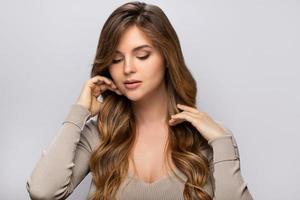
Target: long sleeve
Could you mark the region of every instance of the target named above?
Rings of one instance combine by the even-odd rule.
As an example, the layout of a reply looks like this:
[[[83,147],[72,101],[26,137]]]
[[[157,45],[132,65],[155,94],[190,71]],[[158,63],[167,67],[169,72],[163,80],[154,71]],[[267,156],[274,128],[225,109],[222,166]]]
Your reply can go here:
[[[78,104],[72,104],[67,116],[63,122],[61,127],[55,136],[53,140],[42,153],[42,154],[30,176],[28,178],[26,184],[26,188],[30,195],[31,199],[41,199],[45,200],[62,199],[66,199],[89,172],[89,161],[93,147],[96,143],[97,135],[96,127],[92,120],[88,121],[91,117],[90,111]]]
[[[247,184],[244,180],[241,173],[240,162],[240,157],[238,147],[235,139],[230,129],[222,126],[226,130],[228,134],[218,138],[213,139],[208,141],[208,144],[212,147],[213,151],[213,157],[208,160],[210,160],[211,172],[212,173],[211,178],[212,183],[214,192],[213,200],[254,200],[250,193],[248,189]]]

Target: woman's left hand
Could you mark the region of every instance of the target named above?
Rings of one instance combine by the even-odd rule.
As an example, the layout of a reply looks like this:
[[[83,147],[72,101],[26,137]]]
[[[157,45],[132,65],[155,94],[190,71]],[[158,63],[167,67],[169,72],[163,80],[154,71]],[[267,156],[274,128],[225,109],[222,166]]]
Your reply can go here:
[[[187,121],[191,123],[202,135],[206,140],[209,140],[217,138],[222,136],[227,135],[226,130],[225,130],[210,117],[207,113],[198,111],[196,108],[185,105],[179,104],[177,104],[177,106],[180,110],[184,110],[182,112],[172,115],[170,120],[169,121],[169,125],[173,126],[184,121]]]

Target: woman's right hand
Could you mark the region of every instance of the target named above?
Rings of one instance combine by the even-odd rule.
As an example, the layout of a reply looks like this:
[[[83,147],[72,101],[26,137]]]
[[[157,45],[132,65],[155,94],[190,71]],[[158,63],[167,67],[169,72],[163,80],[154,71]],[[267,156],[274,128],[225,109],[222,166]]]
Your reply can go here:
[[[97,99],[102,93],[108,89],[115,92],[120,95],[122,95],[121,91],[120,91],[112,80],[106,77],[98,75],[97,75],[92,78],[88,79],[85,83],[82,88],[81,93],[77,100],[76,104],[80,104],[86,108],[91,112],[91,116],[98,114],[101,108],[101,102]]]

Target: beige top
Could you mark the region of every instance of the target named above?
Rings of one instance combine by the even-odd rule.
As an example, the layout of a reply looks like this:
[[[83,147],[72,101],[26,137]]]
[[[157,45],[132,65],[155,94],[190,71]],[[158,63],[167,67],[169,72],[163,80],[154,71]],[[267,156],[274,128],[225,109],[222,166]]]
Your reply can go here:
[[[91,114],[89,110],[78,104],[73,104],[70,109],[61,127],[56,134],[53,140],[42,153],[27,181],[26,187],[31,199],[66,199],[86,176],[90,172],[89,167],[89,160],[92,152],[99,141],[99,136],[95,118],[91,118]],[[208,152],[203,152],[210,162],[210,178],[207,182],[204,188],[215,200],[253,200],[246,183],[241,174],[239,155],[237,144],[230,130],[222,126],[228,131],[228,135],[208,141],[208,144],[212,147],[212,151]],[[168,176],[163,177],[156,181],[151,183],[147,183],[138,179],[129,171],[128,177],[121,185],[118,191],[117,198],[121,200],[184,200],[183,195],[184,184],[177,179],[173,173]],[[87,198],[96,190],[92,180]],[[186,181],[187,177],[177,168],[175,170],[178,175]]]

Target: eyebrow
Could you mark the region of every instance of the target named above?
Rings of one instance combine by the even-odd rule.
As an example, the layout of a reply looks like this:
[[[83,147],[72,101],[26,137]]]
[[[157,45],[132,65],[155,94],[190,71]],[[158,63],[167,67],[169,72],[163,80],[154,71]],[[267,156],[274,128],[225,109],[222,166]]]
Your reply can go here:
[[[144,44],[146,45],[141,45],[136,47],[132,49],[132,52],[135,52],[143,48],[150,47],[148,48],[153,48],[149,45],[148,45]],[[121,53],[121,54],[123,53],[118,50],[116,50],[116,53]]]

